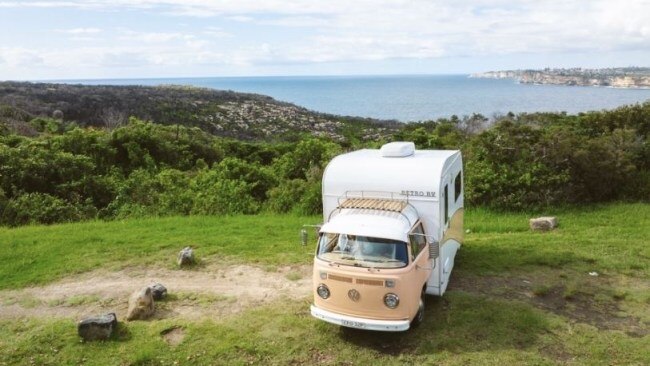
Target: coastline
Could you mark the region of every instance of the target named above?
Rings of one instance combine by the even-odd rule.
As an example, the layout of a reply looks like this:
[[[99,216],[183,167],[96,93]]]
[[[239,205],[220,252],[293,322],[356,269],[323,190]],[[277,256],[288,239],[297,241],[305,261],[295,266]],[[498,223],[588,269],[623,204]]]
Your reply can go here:
[[[469,78],[500,79],[512,79],[521,84],[548,85],[577,86],[593,86],[606,87],[618,89],[650,89],[650,68],[631,67],[631,68],[587,69],[578,68],[572,69],[516,70],[512,70],[490,71],[470,74]]]

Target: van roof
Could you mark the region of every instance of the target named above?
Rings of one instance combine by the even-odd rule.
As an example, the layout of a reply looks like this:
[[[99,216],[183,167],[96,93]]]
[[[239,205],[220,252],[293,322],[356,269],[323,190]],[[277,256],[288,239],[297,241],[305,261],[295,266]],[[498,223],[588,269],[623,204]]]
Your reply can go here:
[[[397,240],[407,242],[409,233],[412,227],[418,221],[418,215],[416,209],[412,206],[400,201],[393,201],[391,203],[400,204],[401,210],[388,210],[376,208],[343,208],[348,201],[342,203],[342,207],[335,211],[332,218],[322,226],[321,232],[357,235]],[[379,205],[387,203],[387,200],[370,200],[366,199],[365,201],[376,201]]]
[[[440,185],[441,174],[446,165],[453,161],[453,157],[461,153],[457,150],[417,150],[411,155],[403,157],[385,157],[381,155],[380,150],[370,149],[363,149],[335,157],[328,165],[323,176],[323,192],[324,196],[339,197],[351,191],[374,191],[379,192],[426,191],[437,192]],[[439,199],[436,194],[434,200]]]

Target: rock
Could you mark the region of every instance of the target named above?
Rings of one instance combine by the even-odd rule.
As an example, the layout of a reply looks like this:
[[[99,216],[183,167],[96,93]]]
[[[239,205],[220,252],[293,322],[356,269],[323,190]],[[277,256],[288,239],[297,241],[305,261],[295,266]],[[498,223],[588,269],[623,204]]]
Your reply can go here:
[[[78,335],[86,341],[103,340],[109,339],[117,326],[117,319],[115,313],[109,313],[94,317],[81,320],[78,324]]]
[[[599,276],[598,272],[592,271],[594,272],[589,272],[589,275],[593,277],[595,277]]]
[[[157,283],[150,286],[148,287],[151,289],[153,300],[157,301],[161,300],[166,297],[167,293],[167,291],[166,287],[159,283]]]
[[[540,217],[538,218],[534,218],[529,220],[529,225],[531,230],[536,231],[547,231],[555,229],[557,226],[557,217]]]
[[[129,300],[129,305],[127,313],[127,320],[145,319],[152,315],[154,311],[154,302],[152,294],[152,290],[149,286],[137,291],[132,294]]]
[[[193,252],[192,248],[188,246],[181,250],[179,253],[177,262],[179,266],[191,265],[195,263],[194,253]]]

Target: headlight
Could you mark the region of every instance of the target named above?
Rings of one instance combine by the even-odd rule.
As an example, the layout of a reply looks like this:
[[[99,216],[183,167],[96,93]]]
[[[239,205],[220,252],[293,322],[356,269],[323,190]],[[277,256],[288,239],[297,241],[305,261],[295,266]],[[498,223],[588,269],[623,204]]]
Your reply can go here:
[[[384,296],[384,304],[388,307],[392,309],[396,308],[399,304],[399,298],[396,294],[390,293],[389,293]]]
[[[330,294],[330,292],[327,286],[323,284],[320,284],[317,289],[317,292],[320,297],[324,299],[325,299],[329,298]]]

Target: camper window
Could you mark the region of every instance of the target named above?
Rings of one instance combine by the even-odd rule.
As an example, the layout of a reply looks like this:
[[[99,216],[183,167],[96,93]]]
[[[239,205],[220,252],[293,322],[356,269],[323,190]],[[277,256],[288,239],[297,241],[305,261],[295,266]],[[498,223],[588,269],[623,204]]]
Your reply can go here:
[[[410,237],[410,241],[412,254],[412,259],[415,259],[419,254],[426,246],[426,237],[424,236],[424,232],[421,223],[418,223],[414,228],[411,233]]]
[[[455,202],[457,202],[462,190],[462,179],[461,172],[459,172],[456,177],[455,180],[454,184]]]
[[[444,196],[444,220],[445,224],[447,224],[449,217],[449,211],[448,192],[448,185],[445,185],[443,194]]]

